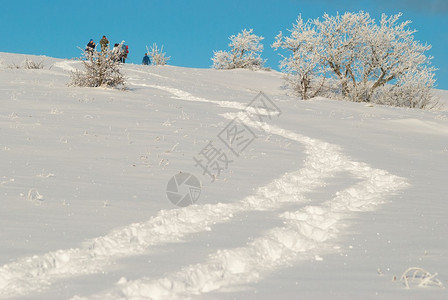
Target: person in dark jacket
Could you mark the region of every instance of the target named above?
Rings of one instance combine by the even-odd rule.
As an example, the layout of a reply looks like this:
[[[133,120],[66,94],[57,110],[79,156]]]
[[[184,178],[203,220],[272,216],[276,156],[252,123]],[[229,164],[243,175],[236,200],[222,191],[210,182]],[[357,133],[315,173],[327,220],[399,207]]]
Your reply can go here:
[[[92,57],[94,51],[96,46],[95,41],[94,43],[93,39],[90,39],[90,40],[86,46],[86,47],[85,51],[87,55],[89,58]]]
[[[149,57],[146,52],[143,58],[142,63],[144,65],[149,65],[151,62]]]

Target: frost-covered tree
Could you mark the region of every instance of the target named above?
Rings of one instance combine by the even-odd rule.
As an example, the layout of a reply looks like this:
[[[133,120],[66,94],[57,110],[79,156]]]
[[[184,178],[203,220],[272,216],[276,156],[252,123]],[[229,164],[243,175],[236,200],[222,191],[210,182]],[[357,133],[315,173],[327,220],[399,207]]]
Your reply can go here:
[[[95,87],[100,87],[125,88],[125,78],[121,71],[121,64],[116,58],[111,50],[106,50],[99,52],[95,51],[87,53],[85,51],[83,54],[85,58],[82,62],[85,70],[76,70],[71,73],[71,79],[70,86]]]
[[[280,63],[280,68],[286,73],[285,78],[287,84],[293,92],[305,100],[316,96],[321,92],[325,79],[326,68],[321,59],[319,53],[321,52],[319,43],[317,41],[318,37],[316,31],[313,29],[310,21],[306,22],[299,16],[298,20],[293,26],[290,37],[284,37],[281,31],[272,47],[276,50],[280,48],[290,51],[290,57],[282,56],[283,60]]]
[[[215,51],[212,59],[213,63],[213,68],[218,69],[234,69],[238,68],[253,69],[262,69],[265,62],[261,57],[261,53],[263,49],[261,42],[264,38],[253,34],[253,29],[247,30],[245,29],[236,35],[229,36],[230,41],[229,46],[231,51]]]
[[[394,15],[389,17],[383,14],[379,25],[373,24],[363,36],[367,47],[363,58],[362,73],[358,75],[359,81],[362,82],[366,90],[362,96],[361,100],[366,101],[370,101],[377,88],[390,84],[395,87],[395,93],[399,90],[403,92],[401,97],[399,92],[396,96],[402,99],[394,104],[402,105],[404,98],[411,97],[408,107],[415,107],[413,103],[426,102],[431,96],[431,89],[435,85],[434,75],[435,69],[431,64],[432,57],[425,54],[432,46],[424,44],[414,40],[413,34],[417,31],[408,28],[409,20],[398,24],[398,20],[401,14]],[[420,89],[411,89],[416,92],[410,92],[410,89],[405,87],[411,85],[418,86]]]
[[[318,41],[321,51],[321,58],[324,63],[333,73],[340,82],[342,96],[357,101],[357,80],[356,76],[360,74],[363,66],[363,60],[365,57],[364,34],[371,25],[372,21],[367,13],[361,12],[359,13],[346,13],[343,15],[330,16],[325,13],[322,21],[318,19],[313,21],[315,31],[318,32]]]
[[[281,62],[280,66],[287,71],[300,75],[309,74],[305,82],[312,82],[320,79],[324,70],[330,70],[331,74],[330,82],[337,81],[339,85],[338,90],[342,98],[363,102],[387,102],[393,105],[405,105],[413,107],[416,103],[425,103],[431,99],[431,88],[435,85],[434,76],[435,68],[431,66],[431,57],[424,53],[430,49],[430,45],[422,44],[414,39],[415,30],[408,29],[411,21],[399,22],[400,14],[389,16],[383,14],[378,24],[368,13],[362,12],[356,13],[346,13],[342,15],[330,16],[326,14],[320,19],[310,20],[304,23],[300,16],[291,31],[291,36],[286,38],[280,33],[273,47],[288,50],[291,54]],[[417,85],[419,89],[409,88]],[[413,99],[407,101],[408,96]]]
[[[146,47],[147,51],[147,52],[151,59],[153,65],[166,65],[168,61],[171,58],[166,56],[166,53],[163,52],[163,44],[160,50],[158,47],[156,43],[154,43],[150,51],[147,45]]]

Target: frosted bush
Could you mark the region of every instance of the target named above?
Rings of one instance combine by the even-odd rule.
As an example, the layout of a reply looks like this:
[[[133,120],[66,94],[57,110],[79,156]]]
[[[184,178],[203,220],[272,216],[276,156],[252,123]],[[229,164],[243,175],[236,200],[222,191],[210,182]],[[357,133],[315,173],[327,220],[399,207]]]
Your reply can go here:
[[[42,60],[38,62],[33,61],[27,58],[26,58],[24,62],[23,63],[23,68],[26,69],[42,69],[44,68]]]
[[[150,56],[152,64],[157,66],[162,65],[166,65],[169,59],[171,58],[166,56],[166,53],[163,52],[163,44],[160,50],[155,42],[149,51],[148,45],[147,47],[146,45],[147,53]]]
[[[229,43],[230,51],[215,51],[212,59],[213,63],[213,68],[218,69],[232,69],[241,68],[254,70],[263,68],[265,62],[260,55],[263,49],[261,42],[264,38],[253,34],[253,29],[247,30],[245,29],[237,35],[233,35],[229,37],[231,42]]]
[[[91,54],[84,52],[85,60],[82,61],[85,70],[78,70],[71,72],[71,79],[70,86],[91,87],[96,87],[125,88],[125,78],[121,71],[121,65],[119,61],[115,59],[111,49],[99,52],[95,51]]]

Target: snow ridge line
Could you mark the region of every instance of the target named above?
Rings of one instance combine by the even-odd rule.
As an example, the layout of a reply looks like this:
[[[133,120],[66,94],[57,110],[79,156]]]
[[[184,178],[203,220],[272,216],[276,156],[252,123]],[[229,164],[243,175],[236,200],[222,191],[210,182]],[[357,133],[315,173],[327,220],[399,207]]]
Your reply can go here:
[[[254,208],[278,206],[280,203],[294,201],[305,202],[304,193],[321,185],[323,179],[329,177],[336,172],[347,171],[363,181],[337,193],[335,197],[317,206],[307,206],[296,211],[286,212],[278,216],[284,220],[284,226],[273,228],[243,247],[219,250],[202,263],[187,266],[176,272],[159,279],[143,278],[128,282],[123,278],[114,289],[85,298],[76,297],[72,299],[189,299],[193,296],[217,290],[224,287],[251,283],[259,281],[274,271],[305,259],[311,259],[316,255],[334,251],[330,243],[343,228],[342,221],[355,212],[367,211],[382,203],[384,198],[407,186],[406,179],[392,175],[383,170],[373,169],[366,164],[351,161],[340,154],[338,147],[276,127],[249,120],[240,112],[237,116],[250,126],[262,126],[264,130],[272,134],[277,134],[304,144],[308,155],[302,170],[285,175],[266,186],[259,189],[257,195],[246,198],[241,202]],[[233,119],[236,114],[225,114],[226,118]]]

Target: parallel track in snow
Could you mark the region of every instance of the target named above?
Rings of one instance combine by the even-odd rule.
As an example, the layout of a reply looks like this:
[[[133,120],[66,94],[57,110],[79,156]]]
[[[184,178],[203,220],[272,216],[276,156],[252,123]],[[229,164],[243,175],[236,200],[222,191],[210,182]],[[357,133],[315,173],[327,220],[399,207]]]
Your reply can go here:
[[[162,278],[144,278],[122,283],[102,293],[91,295],[88,299],[184,299],[230,286],[256,282],[276,271],[311,255],[324,254],[331,250],[328,246],[341,230],[342,221],[358,212],[367,211],[382,203],[384,199],[407,186],[406,180],[382,170],[375,169],[362,162],[355,162],[344,156],[337,146],[270,125],[249,120],[242,113],[225,113],[224,118],[232,119],[237,116],[248,126],[262,128],[265,132],[289,139],[305,146],[307,158],[302,169],[285,174],[260,188],[252,195],[230,204],[198,205],[162,211],[146,222],[136,223],[114,230],[108,234],[88,241],[78,248],[54,251],[43,255],[19,259],[0,268],[0,297],[10,297],[24,295],[47,288],[54,282],[71,277],[101,272],[117,259],[146,252],[152,247],[187,239],[190,234],[213,230],[213,224],[229,222],[236,214],[252,211],[277,209],[292,203],[303,204],[303,209],[285,212],[279,216],[284,222],[284,226],[270,228],[243,247],[219,250],[202,263],[187,266]],[[329,178],[340,172],[347,172],[361,181],[346,189],[339,191],[335,197],[318,205],[307,205],[305,194],[318,189]],[[241,103],[215,101],[194,96],[184,91],[170,87],[155,85],[139,84],[147,87],[166,91],[181,100],[205,102],[239,110],[244,108]]]

